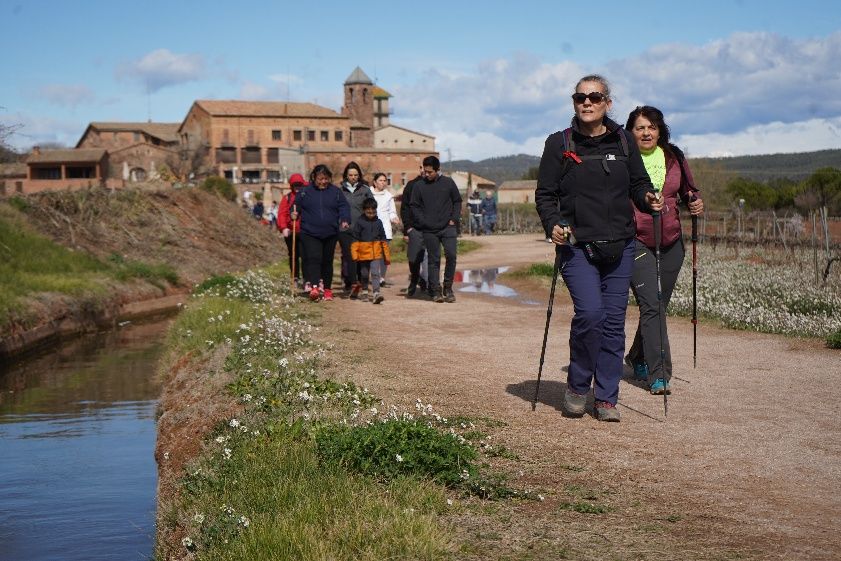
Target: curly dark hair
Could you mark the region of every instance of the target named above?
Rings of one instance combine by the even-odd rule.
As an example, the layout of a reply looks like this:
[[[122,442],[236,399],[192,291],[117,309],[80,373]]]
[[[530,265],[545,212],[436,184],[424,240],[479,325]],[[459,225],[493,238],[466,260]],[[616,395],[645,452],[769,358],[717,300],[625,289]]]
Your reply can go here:
[[[636,120],[641,116],[645,118],[655,125],[659,131],[658,146],[668,153],[673,153],[672,146],[670,142],[670,131],[668,126],[665,122],[662,111],[652,106],[637,106],[629,115],[625,127],[630,132],[632,131]]]

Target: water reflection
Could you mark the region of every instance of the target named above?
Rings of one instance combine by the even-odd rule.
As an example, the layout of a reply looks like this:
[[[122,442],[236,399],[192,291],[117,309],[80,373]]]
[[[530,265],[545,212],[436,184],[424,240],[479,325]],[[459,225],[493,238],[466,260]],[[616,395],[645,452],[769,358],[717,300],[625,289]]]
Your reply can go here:
[[[509,287],[496,282],[497,276],[509,270],[511,267],[498,267],[485,269],[467,270],[456,273],[454,281],[465,284],[458,289],[459,292],[479,293],[488,294],[493,296],[513,298],[517,296],[517,292],[513,289]]]
[[[159,391],[155,368],[168,322],[124,328],[118,331],[79,339],[43,357],[3,365],[0,374],[0,545],[0,561],[60,559],[64,560],[149,559],[153,547],[156,474],[154,459],[156,398]]]

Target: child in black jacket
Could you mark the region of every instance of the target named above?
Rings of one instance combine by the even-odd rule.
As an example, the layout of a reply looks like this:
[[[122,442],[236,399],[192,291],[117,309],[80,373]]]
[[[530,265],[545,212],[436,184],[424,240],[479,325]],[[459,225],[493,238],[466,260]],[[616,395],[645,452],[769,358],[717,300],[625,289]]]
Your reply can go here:
[[[351,247],[351,255],[354,261],[359,264],[360,282],[353,285],[351,291],[350,298],[355,299],[359,298],[361,290],[363,300],[368,300],[368,284],[373,272],[373,304],[379,304],[385,299],[380,293],[380,261],[381,257],[386,265],[390,264],[390,252],[383,224],[377,216],[377,203],[375,199],[369,198],[364,201],[362,206],[363,214],[352,228],[353,241]]]

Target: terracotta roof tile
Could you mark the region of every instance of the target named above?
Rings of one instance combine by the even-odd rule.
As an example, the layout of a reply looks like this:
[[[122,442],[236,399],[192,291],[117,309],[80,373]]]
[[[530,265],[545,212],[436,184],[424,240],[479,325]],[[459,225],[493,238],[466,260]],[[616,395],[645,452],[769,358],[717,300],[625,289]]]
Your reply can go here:
[[[86,163],[99,162],[106,154],[106,149],[64,149],[60,150],[46,150],[39,153],[41,154],[31,153],[27,156],[26,164],[37,163]]]
[[[100,131],[111,132],[117,132],[124,131],[135,132],[140,131],[157,138],[165,142],[178,142],[179,138],[177,132],[181,123],[132,122],[92,122],[89,126]]]
[[[312,103],[290,102],[257,101],[221,100],[196,100],[196,104],[213,116],[238,116],[261,117],[313,117],[336,118],[347,118],[332,110]]]

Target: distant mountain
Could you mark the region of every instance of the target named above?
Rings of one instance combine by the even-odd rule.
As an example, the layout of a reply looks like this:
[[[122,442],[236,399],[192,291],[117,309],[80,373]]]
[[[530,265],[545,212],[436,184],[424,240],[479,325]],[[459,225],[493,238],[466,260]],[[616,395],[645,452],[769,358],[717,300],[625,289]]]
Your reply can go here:
[[[794,180],[802,180],[820,167],[835,167],[841,169],[841,149],[811,152],[715,158],[690,158],[690,163],[698,163],[720,168],[757,181],[765,181],[776,178],[788,178]],[[540,157],[522,154],[491,158],[476,162],[469,160],[458,160],[442,163],[442,168],[445,172],[454,171],[468,171],[494,181],[498,187],[503,181],[521,179],[530,168],[539,166]]]
[[[443,172],[458,171],[465,171],[475,173],[482,177],[492,180],[498,186],[504,181],[521,179],[526,172],[531,168],[539,165],[540,157],[522,154],[491,158],[476,162],[468,160],[458,160],[442,163]]]
[[[690,158],[690,163],[696,162],[720,167],[743,177],[759,181],[765,181],[777,178],[788,178],[794,180],[803,180],[818,168],[827,167],[833,167],[841,169],[841,149],[796,153],[714,158]]]

